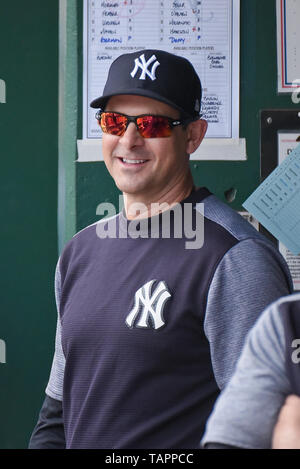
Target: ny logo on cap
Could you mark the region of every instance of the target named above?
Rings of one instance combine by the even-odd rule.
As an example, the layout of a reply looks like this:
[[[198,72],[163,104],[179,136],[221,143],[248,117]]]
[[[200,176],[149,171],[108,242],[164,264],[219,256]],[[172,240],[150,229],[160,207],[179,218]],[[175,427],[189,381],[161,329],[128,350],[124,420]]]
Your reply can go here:
[[[125,321],[128,327],[133,328],[135,320],[138,316],[138,320],[135,325],[137,328],[150,328],[151,326],[155,329],[158,329],[164,325],[163,312],[166,301],[171,297],[171,295],[165,282],[161,280],[154,291],[152,291],[152,286],[155,280],[151,280],[138,289],[135,295],[135,302],[134,306],[128,315]]]
[[[156,79],[155,73],[157,68],[160,64],[157,60],[155,55],[151,55],[153,56],[146,62],[146,60],[144,54],[143,54],[139,56],[141,57],[135,59],[135,66],[131,73],[132,78],[134,78],[139,68],[141,69],[141,73],[139,79],[144,80],[146,79],[146,75],[151,78],[152,81]],[[148,67],[153,63],[151,70],[150,72],[148,69]]]

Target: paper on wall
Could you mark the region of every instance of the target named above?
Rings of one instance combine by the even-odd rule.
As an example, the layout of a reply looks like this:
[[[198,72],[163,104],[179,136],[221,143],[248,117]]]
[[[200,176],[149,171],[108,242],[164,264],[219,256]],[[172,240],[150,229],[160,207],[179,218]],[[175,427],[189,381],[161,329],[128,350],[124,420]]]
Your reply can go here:
[[[147,48],[164,50],[184,56],[192,62],[202,81],[203,91],[202,113],[208,124],[207,138],[222,138],[237,139],[239,135],[239,0],[125,0],[121,1],[109,0],[84,0],[84,26],[83,117],[83,139],[101,138],[101,131],[95,119],[95,110],[88,107],[91,101],[102,94],[109,67],[113,60],[122,54]]]

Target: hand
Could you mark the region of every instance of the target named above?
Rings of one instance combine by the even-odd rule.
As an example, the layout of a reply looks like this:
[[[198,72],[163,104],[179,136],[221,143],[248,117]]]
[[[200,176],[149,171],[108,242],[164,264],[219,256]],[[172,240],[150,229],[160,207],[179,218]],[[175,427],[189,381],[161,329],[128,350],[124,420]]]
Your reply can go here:
[[[300,449],[300,397],[295,395],[291,395],[287,397],[287,398],[279,414],[277,422],[274,428],[272,442],[272,449]]]

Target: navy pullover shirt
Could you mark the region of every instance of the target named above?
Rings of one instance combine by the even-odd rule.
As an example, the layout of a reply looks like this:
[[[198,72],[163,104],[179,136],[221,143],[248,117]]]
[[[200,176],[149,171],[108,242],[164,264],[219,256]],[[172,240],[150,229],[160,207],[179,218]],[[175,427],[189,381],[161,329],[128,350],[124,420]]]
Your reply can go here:
[[[183,208],[187,203],[193,206],[191,223],[193,228],[200,229],[201,218],[204,223],[204,245],[197,249],[187,249],[187,236],[176,237],[174,225],[168,239],[162,235],[162,214],[141,223],[138,239],[127,236],[130,223],[123,212],[107,220],[102,220],[77,233],[66,245],[59,259],[56,274],[56,295],[58,311],[56,349],[46,395],[62,403],[65,448],[198,448],[206,422],[217,396],[232,374],[246,334],[266,305],[291,291],[291,281],[286,264],[274,246],[261,235],[246,221],[204,188],[200,188],[179,204]],[[99,238],[99,227],[104,231],[117,232],[117,237]],[[150,221],[154,221],[159,230],[155,237],[150,238]],[[34,448],[34,435],[31,443]]]

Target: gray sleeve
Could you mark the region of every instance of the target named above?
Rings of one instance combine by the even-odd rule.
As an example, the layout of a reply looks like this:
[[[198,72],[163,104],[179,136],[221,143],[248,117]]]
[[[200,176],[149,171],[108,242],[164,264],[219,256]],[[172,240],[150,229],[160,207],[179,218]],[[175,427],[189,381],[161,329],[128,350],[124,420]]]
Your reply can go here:
[[[280,254],[271,244],[257,239],[249,238],[241,241],[227,252],[217,268],[209,289],[204,326],[205,333],[209,341],[213,368],[216,380],[220,390],[224,387],[232,375],[238,358],[241,352],[246,335],[264,309],[275,300],[290,293],[289,274]]]
[[[285,341],[283,321],[278,309],[278,301],[264,311],[248,335],[234,374],[230,381],[217,400],[213,411],[207,423],[206,430],[201,443],[203,446],[210,441],[243,448],[270,448],[273,430],[280,409],[287,395],[291,393],[291,387],[285,371]]]
[[[65,359],[64,354],[62,349],[61,338],[61,324],[59,312],[61,292],[61,278],[59,264],[59,259],[58,261],[55,274],[55,293],[58,316],[57,323],[55,343],[55,351],[53,360],[51,370],[50,376],[48,384],[46,388],[46,394],[52,398],[58,400],[62,401],[63,397],[63,383],[65,363]]]

